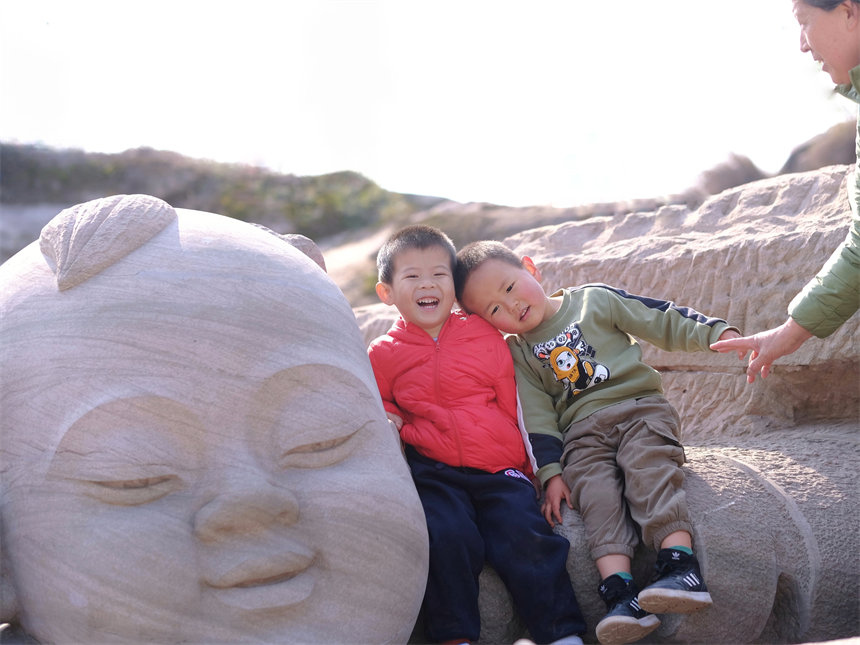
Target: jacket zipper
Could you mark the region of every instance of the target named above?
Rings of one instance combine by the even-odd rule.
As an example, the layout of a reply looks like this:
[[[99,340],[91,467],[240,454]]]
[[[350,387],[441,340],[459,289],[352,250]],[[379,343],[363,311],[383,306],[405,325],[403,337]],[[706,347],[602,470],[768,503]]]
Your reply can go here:
[[[454,434],[454,437],[457,450],[457,462],[460,466],[464,466],[463,450],[459,428],[456,422],[456,418],[449,406],[443,404],[440,389],[440,383],[441,341],[441,331],[440,335],[435,342],[435,351],[434,380],[434,387],[436,394],[437,404],[445,408],[449,417],[449,426]]]

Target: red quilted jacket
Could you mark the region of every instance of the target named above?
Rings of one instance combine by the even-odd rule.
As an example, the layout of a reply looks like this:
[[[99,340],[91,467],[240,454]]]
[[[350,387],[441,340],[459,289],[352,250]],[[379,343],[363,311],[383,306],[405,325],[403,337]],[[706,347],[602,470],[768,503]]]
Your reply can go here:
[[[387,333],[371,342],[368,352],[385,409],[404,419],[400,437],[421,454],[452,466],[466,466],[494,473],[507,468],[516,468],[528,474],[532,473],[524,442],[517,421],[517,400],[513,365],[509,350],[500,333],[481,318],[454,311],[444,325],[436,342],[424,330],[399,318]]]

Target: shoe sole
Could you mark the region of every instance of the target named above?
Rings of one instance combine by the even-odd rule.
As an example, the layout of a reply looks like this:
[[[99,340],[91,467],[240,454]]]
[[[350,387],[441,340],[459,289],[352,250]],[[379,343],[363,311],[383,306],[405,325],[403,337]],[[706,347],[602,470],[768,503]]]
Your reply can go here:
[[[603,645],[623,645],[640,640],[660,626],[660,619],[656,616],[650,615],[638,620],[631,617],[617,616],[604,618],[597,626],[595,631],[599,642]]]
[[[712,599],[709,592],[691,592],[669,589],[647,588],[639,593],[638,598],[639,605],[644,610],[656,614],[679,613],[692,613],[712,605]]]

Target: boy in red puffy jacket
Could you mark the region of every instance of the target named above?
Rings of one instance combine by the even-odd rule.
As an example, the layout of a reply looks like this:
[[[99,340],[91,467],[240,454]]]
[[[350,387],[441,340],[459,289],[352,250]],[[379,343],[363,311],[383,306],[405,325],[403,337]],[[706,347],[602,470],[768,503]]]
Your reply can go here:
[[[426,517],[430,547],[429,572],[424,602],[425,636],[438,643],[466,643],[479,639],[478,576],[486,561],[500,574],[532,636],[538,643],[579,644],[586,628],[566,570],[568,540],[553,533],[540,513],[525,439],[518,426],[516,389],[512,359],[502,334],[479,317],[453,310],[455,247],[442,231],[422,224],[398,230],[382,247],[377,258],[379,281],[375,289],[381,301],[398,309],[400,317],[386,334],[372,341],[368,354],[388,417],[398,429]]]

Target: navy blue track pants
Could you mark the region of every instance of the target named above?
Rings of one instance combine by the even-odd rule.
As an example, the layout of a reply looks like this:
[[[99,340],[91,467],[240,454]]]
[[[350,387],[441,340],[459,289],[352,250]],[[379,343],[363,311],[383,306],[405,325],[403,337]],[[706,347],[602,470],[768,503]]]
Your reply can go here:
[[[534,487],[520,472],[513,469],[492,473],[454,467],[426,458],[407,447],[407,457],[424,510],[429,534],[429,574],[424,601],[425,635],[435,643],[456,638],[478,640],[480,633],[480,617],[478,607],[479,575],[486,561],[496,570],[512,596],[515,607],[536,643],[546,643],[573,634],[585,634],[586,627],[566,569],[569,542],[554,533],[540,512]]]

